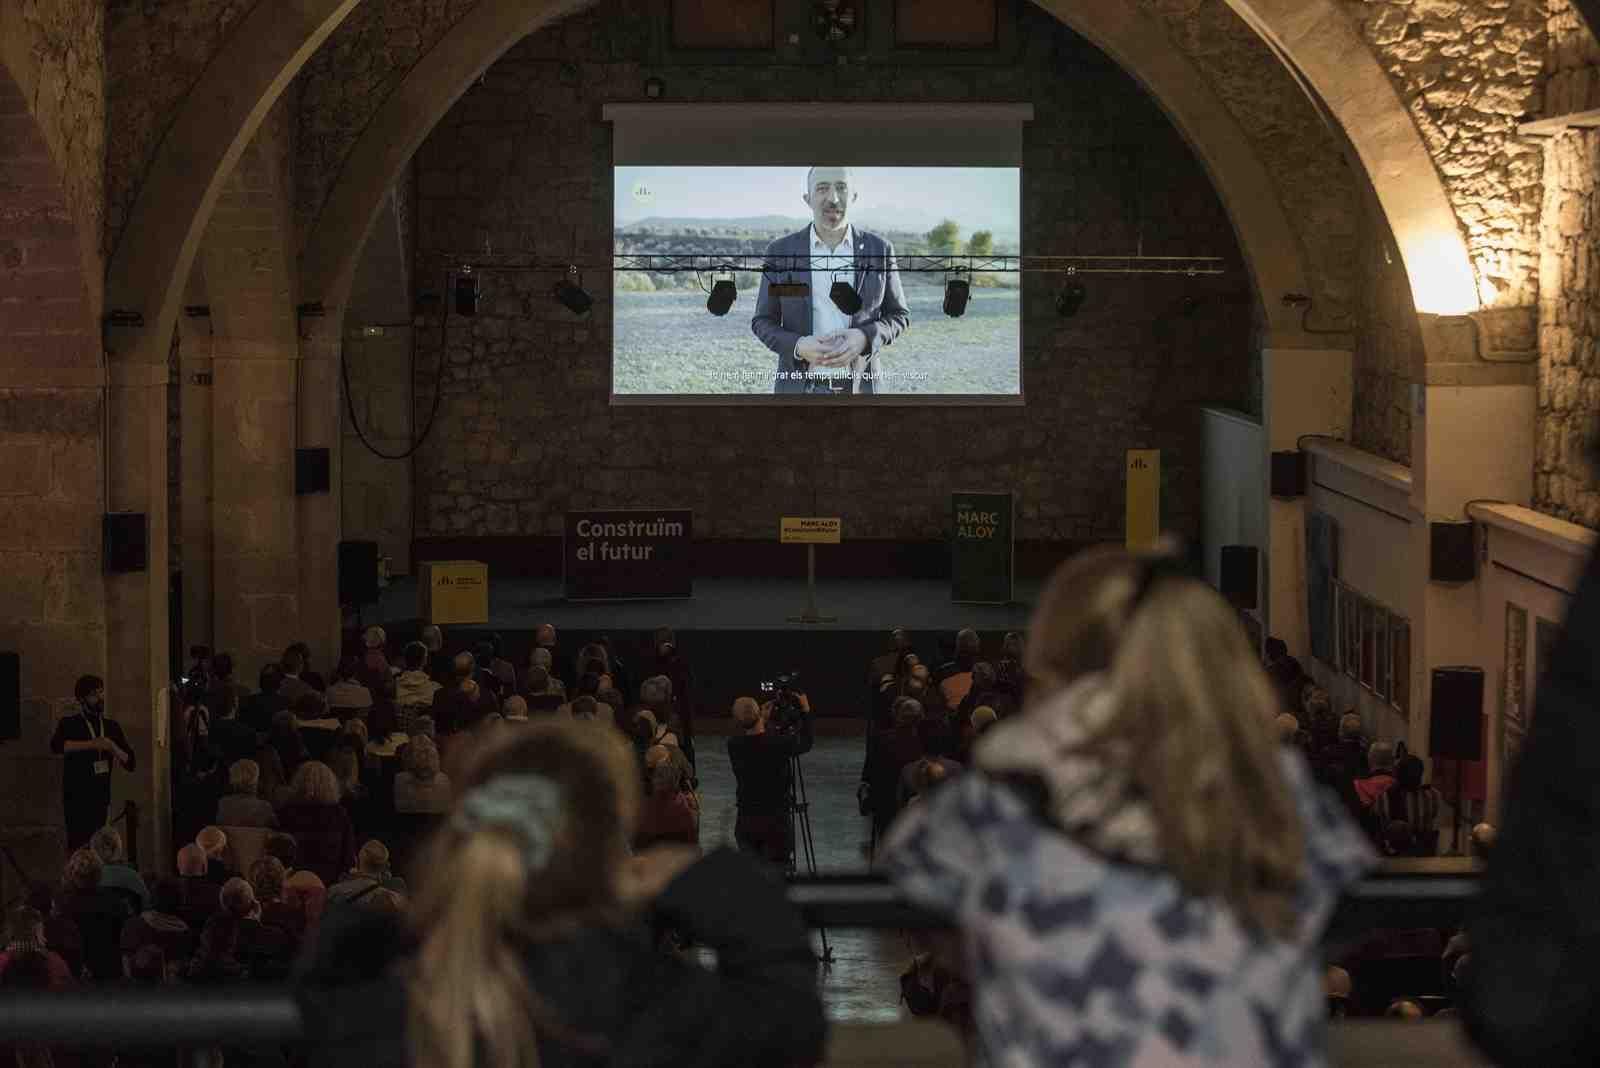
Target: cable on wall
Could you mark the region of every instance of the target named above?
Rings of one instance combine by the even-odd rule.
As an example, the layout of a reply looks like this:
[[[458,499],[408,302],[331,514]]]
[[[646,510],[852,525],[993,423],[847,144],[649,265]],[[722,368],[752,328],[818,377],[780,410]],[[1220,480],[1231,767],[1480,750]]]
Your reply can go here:
[[[352,428],[361,444],[374,455],[385,460],[402,460],[411,458],[424,444],[434,428],[441,404],[444,370],[448,361],[447,346],[447,327],[450,304],[449,297],[455,278],[453,273],[446,276],[444,291],[447,295],[443,302],[441,318],[441,341],[433,397],[427,419],[420,433],[403,453],[386,453],[372,444],[359,424],[354,404],[343,337],[340,343],[340,365],[346,409]],[[410,363],[414,367],[418,332],[414,328],[411,337]]]

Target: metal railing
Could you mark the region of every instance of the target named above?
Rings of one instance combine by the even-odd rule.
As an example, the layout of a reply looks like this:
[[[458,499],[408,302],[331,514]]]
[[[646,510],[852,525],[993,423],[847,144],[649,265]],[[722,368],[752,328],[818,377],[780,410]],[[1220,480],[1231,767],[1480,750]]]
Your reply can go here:
[[[299,1010],[290,992],[284,988],[237,986],[225,991],[163,988],[125,988],[57,993],[11,993],[0,995],[0,1043],[43,1043],[74,1047],[239,1045],[292,1043],[307,1040]],[[1393,867],[1356,885],[1341,901],[1330,925],[1328,939],[1333,943],[1381,928],[1458,926],[1477,890],[1476,864],[1460,861],[1409,869]],[[948,920],[910,905],[893,885],[873,876],[801,878],[789,886],[789,899],[812,927],[925,929],[948,926]]]

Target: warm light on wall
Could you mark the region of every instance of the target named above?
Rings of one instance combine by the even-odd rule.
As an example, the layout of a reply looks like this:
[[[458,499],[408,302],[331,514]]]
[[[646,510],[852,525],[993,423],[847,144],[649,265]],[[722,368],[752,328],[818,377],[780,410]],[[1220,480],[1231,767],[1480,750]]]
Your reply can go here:
[[[1413,293],[1414,306],[1418,312],[1442,315],[1464,315],[1478,310],[1481,306],[1475,276],[1463,241],[1457,232],[1424,231],[1396,235]]]

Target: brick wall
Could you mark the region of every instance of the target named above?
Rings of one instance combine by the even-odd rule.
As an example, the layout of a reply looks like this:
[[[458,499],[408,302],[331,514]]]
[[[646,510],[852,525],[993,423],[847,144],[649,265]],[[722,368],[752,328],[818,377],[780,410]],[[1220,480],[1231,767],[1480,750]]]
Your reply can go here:
[[[1600,485],[1590,455],[1600,411],[1600,325],[1594,313],[1600,302],[1600,202],[1595,195],[1600,173],[1600,131],[1572,130],[1545,142],[1545,186],[1541,235],[1539,411],[1535,458],[1534,508],[1565,519],[1600,529]],[[1561,115],[1600,105],[1600,48],[1581,18],[1563,1],[1552,6],[1548,59],[1547,114]]]
[[[1152,101],[1128,75],[1050,16],[1023,5],[1024,57],[1016,67],[763,66],[665,69],[647,66],[649,4],[613,1],[540,31],[513,48],[453,109],[418,153],[418,287],[438,291],[445,268],[484,248],[527,256],[603,258],[610,248],[610,129],[598,119],[602,102],[641,99],[644,78],[660,75],[674,100],[877,100],[1032,101],[1038,115],[1025,134],[1024,222],[1035,252],[1107,253],[1134,246],[1128,162],[1141,156],[1147,177],[1144,235],[1146,253],[1212,253],[1228,257],[1233,273],[1223,281],[1130,277],[1093,279],[1083,312],[1068,322],[1054,316],[1052,280],[1030,275],[1025,290],[1025,407],[972,409],[611,409],[607,403],[610,279],[585,277],[598,302],[592,321],[577,321],[549,299],[549,276],[491,275],[476,319],[450,319],[439,428],[416,462],[418,535],[555,534],[566,507],[686,504],[697,510],[697,532],[713,537],[770,538],[774,516],[800,508],[841,515],[853,537],[937,538],[943,531],[949,489],[977,486],[1012,487],[1019,493],[1023,539],[1116,538],[1122,533],[1124,449],[1163,448],[1170,527],[1198,530],[1199,405],[1251,406],[1250,291],[1230,225],[1201,167]],[[418,338],[417,409],[428,405],[440,354],[435,319]],[[1174,313],[1191,292],[1208,298],[1191,317]],[[577,79],[562,80],[561,65],[572,64]]]

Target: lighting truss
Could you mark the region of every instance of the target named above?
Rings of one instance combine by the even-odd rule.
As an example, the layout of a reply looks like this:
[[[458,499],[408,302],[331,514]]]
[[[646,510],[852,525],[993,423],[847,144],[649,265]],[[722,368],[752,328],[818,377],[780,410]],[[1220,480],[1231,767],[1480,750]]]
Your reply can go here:
[[[1210,256],[1036,256],[910,255],[895,257],[896,269],[901,273],[952,275],[991,274],[1127,274],[1211,276],[1228,274],[1225,258]],[[651,254],[617,254],[605,263],[576,263],[566,260],[543,263],[495,263],[464,259],[478,271],[568,271],[574,267],[581,271],[620,271],[659,274],[687,273],[706,274],[729,271],[762,274],[777,272],[842,272],[850,270],[881,271],[888,267],[883,257],[855,256],[769,256],[762,254]]]

